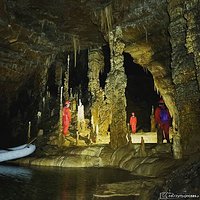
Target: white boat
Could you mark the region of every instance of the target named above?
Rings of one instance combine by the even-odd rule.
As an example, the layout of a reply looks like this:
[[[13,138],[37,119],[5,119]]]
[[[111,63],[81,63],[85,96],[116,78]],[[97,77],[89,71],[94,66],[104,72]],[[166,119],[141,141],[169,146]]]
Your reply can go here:
[[[23,144],[25,145],[16,146],[18,147],[9,148],[1,150],[0,151],[0,162],[7,161],[20,158],[27,156],[31,154],[35,151],[36,147],[35,145],[31,144]]]

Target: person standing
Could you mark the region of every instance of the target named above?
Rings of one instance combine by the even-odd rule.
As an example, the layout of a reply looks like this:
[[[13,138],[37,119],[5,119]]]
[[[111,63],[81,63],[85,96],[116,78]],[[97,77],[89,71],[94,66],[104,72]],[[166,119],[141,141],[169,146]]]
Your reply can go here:
[[[164,102],[163,99],[160,99],[158,103],[158,106],[155,111],[155,118],[157,129],[158,142],[161,143],[160,138],[162,138],[162,143],[165,138],[169,144],[170,143],[169,136],[169,129],[171,122],[171,117],[169,111]]]
[[[134,134],[136,133],[137,121],[137,117],[136,117],[134,112],[132,112],[132,114],[130,118],[130,124],[133,135]]]
[[[69,128],[71,120],[71,116],[70,105],[70,101],[66,101],[63,109],[62,117],[63,133],[64,136],[68,136],[69,134]]]

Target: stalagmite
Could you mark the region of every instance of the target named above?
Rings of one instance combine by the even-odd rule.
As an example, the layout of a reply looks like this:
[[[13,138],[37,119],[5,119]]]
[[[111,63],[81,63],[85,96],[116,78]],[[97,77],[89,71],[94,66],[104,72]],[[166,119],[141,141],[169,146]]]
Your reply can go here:
[[[74,114],[76,111],[77,107],[77,103],[75,98],[74,97],[70,97],[70,99],[74,99],[71,101],[71,110]]]
[[[45,103],[45,97],[42,98],[42,102],[43,112],[45,109],[45,105],[46,101]]]
[[[141,137],[141,143],[139,153],[140,158],[141,157],[145,157],[147,154],[145,148],[145,144],[144,139],[145,138]]]
[[[65,100],[69,99],[69,95],[68,91],[69,87],[69,76],[70,70],[69,72],[70,68],[69,64],[70,60],[70,56],[68,54],[67,61],[67,68],[64,74],[65,75],[64,80],[64,98]]]
[[[181,159],[182,157],[182,151],[181,142],[181,138],[179,133],[174,133],[173,136],[173,155],[174,159]]]
[[[93,133],[95,130],[95,126],[93,116],[91,116],[91,121]]]
[[[43,129],[39,129],[37,135],[37,137],[40,137],[44,135],[44,130]]]
[[[38,111],[37,114],[37,125],[39,125],[41,121],[42,112],[40,111]]]
[[[96,128],[96,134],[98,138],[99,132],[99,125],[97,123]]]
[[[63,93],[63,86],[61,86],[60,93],[60,105],[62,105],[62,101]]]
[[[152,110],[150,118],[151,122],[151,132],[155,132],[156,130],[156,126],[154,114],[154,108],[152,105]]]
[[[81,101],[81,99],[79,99],[79,103],[78,108],[77,117],[78,129],[79,131],[83,130],[84,132],[85,127],[85,123],[84,110],[84,106]]]
[[[79,144],[79,132],[77,130],[76,135],[76,146],[80,145]]]
[[[31,135],[31,122],[29,120],[28,127],[28,143],[30,141]]]
[[[63,86],[61,86],[60,89],[60,107],[59,111],[60,109],[59,113],[59,117],[58,128],[58,140],[57,145],[60,146],[63,144],[63,133],[62,118],[62,113],[63,107],[62,103],[63,93]]]

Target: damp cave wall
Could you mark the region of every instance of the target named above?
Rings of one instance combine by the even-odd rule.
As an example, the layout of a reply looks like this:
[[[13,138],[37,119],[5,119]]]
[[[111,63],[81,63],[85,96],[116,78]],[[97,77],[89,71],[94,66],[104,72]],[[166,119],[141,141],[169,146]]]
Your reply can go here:
[[[199,50],[200,46],[199,37],[199,33],[198,35],[200,25],[199,16],[197,13],[199,12],[200,6],[198,1],[193,0],[189,2],[187,1],[169,1],[168,9],[170,18],[169,32],[170,34],[170,41],[172,49],[172,60],[171,64],[173,83],[174,81],[176,95],[175,96],[175,101],[178,112],[178,128],[181,135],[182,141],[182,146],[183,150],[186,154],[200,150],[200,110],[200,84],[199,80],[200,74]]]

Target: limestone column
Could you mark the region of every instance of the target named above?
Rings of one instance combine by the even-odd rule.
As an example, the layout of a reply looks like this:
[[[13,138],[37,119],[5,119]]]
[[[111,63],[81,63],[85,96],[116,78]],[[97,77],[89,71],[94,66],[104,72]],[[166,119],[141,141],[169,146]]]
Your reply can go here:
[[[196,19],[194,16],[191,18],[193,12],[198,9],[198,5],[197,1],[193,0],[189,2],[184,1],[184,0],[176,2],[172,0],[169,0],[168,10],[170,17],[170,22],[169,31],[171,36],[170,40],[172,48],[172,61],[171,65],[172,69],[172,76],[176,91],[175,100],[178,112],[178,131],[180,135],[181,147],[179,148],[183,148],[183,154],[189,154],[197,151],[200,147],[200,138],[199,134],[200,124],[199,125],[200,117],[200,108],[199,104],[200,94],[197,74],[198,57],[200,56],[196,56],[196,64],[193,56],[199,52],[198,49],[195,49],[197,36],[200,33],[193,30],[193,34],[191,34],[192,28],[194,26],[194,22],[190,19]],[[186,15],[189,12],[191,4],[193,8],[190,13],[190,17]],[[195,26],[200,26],[199,22],[197,19]],[[193,35],[195,37],[189,37]]]
[[[192,54],[193,56],[194,61],[196,70],[196,74],[199,87],[200,89],[200,53],[199,55],[200,49],[200,36],[199,34],[200,30],[199,11],[199,2],[198,2],[195,0],[191,0],[190,3],[185,3],[186,5],[186,11],[184,15],[185,19],[186,19],[187,27],[186,45],[188,53]]]
[[[103,53],[101,49],[93,49],[88,52],[88,61],[89,59],[88,68],[88,77],[89,79],[88,88],[91,93],[93,101],[94,99],[95,101],[96,94],[98,90],[99,92],[100,86],[99,75],[100,71],[104,68],[104,60]]]
[[[110,142],[111,148],[115,149],[127,143],[126,134],[127,134],[126,117],[126,103],[125,90],[127,83],[127,79],[123,65],[124,63],[124,58],[122,53],[123,53],[125,45],[121,40],[122,36],[122,31],[120,27],[117,27],[115,31],[109,33],[109,40],[110,50],[111,60],[110,58],[111,65],[111,69],[108,75],[108,77],[106,81],[105,92],[106,98],[110,105],[112,113],[112,119],[110,127]]]
[[[187,28],[186,37],[186,41],[187,53],[191,55],[192,61],[194,64],[194,71],[195,75],[194,76],[196,80],[194,81],[195,85],[195,90],[191,92],[193,97],[193,101],[191,103],[192,110],[190,122],[192,127],[192,135],[190,139],[190,144],[188,150],[191,151],[195,151],[200,149],[200,137],[199,133],[200,127],[200,78],[200,53],[199,55],[200,49],[200,37],[199,33],[200,31],[199,10],[199,1],[195,0],[191,0],[193,1],[187,2],[186,0],[185,5],[186,10],[184,14],[184,18],[186,19]],[[195,146],[195,148],[192,147]]]
[[[89,59],[88,68],[88,76],[89,80],[88,89],[90,92],[92,97],[91,106],[91,117],[92,129],[91,138],[93,142],[96,142],[97,138],[99,133],[102,134],[102,122],[101,117],[100,119],[101,114],[105,108],[104,101],[104,93],[101,87],[100,86],[99,74],[100,72],[104,67],[104,60],[103,53],[101,49],[92,49],[94,50],[90,50],[88,54]]]
[[[100,123],[100,110],[103,106],[103,102],[99,99],[101,99],[99,95],[98,94],[100,90],[99,74],[102,68],[104,68],[104,60],[103,53],[101,49],[92,49],[94,50],[90,50],[88,54],[88,79],[89,77],[88,90],[90,91],[92,98],[91,113],[91,117],[92,129],[91,138],[93,142],[96,142],[97,137],[99,130],[98,128]]]

